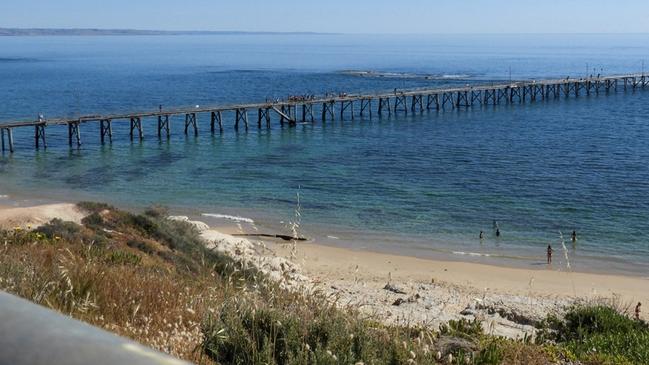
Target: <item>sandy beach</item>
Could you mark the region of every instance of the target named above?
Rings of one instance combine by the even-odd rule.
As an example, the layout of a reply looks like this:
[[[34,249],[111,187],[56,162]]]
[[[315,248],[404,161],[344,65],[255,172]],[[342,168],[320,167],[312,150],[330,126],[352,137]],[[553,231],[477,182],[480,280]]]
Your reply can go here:
[[[192,221],[185,217],[171,217],[191,222],[199,229],[208,246],[258,268],[289,289],[307,292],[317,290],[325,293],[340,306],[351,306],[370,316],[389,323],[416,324],[438,326],[452,319],[479,319],[486,330],[494,334],[513,338],[534,335],[534,324],[553,313],[559,313],[565,308],[575,303],[603,301],[614,304],[619,307],[631,309],[636,302],[649,302],[649,279],[637,277],[560,271],[556,268],[523,269],[473,263],[442,261],[325,246],[311,243],[286,243],[268,239],[261,240],[238,237],[214,230],[202,222]],[[5,229],[35,227],[54,218],[79,222],[84,214],[73,204],[48,204],[30,207],[0,207],[0,226]]]

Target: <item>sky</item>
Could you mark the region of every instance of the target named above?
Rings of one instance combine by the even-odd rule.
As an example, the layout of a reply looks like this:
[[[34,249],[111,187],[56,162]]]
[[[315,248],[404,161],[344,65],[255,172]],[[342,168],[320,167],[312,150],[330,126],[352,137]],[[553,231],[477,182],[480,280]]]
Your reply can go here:
[[[649,0],[395,0],[325,0],[319,1],[297,0],[77,0],[0,0],[0,27],[21,28],[104,28],[165,30],[268,31],[290,32],[295,31],[374,34],[431,33],[649,33]]]

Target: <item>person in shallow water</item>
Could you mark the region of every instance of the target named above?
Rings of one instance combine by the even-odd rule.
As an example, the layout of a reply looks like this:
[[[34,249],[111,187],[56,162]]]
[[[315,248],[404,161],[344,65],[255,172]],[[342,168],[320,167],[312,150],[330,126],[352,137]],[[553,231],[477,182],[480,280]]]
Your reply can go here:
[[[573,244],[576,243],[577,239],[576,229],[572,231],[571,239]]]
[[[549,244],[547,248],[547,264],[551,264],[552,262],[552,256],[553,250],[550,244]]]
[[[500,237],[501,234],[499,228],[496,228],[496,233],[495,231],[496,237]]]
[[[484,236],[484,232],[481,230],[479,234],[479,239],[482,240],[483,240]]]
[[[635,313],[635,318],[636,320],[640,320],[641,303],[639,301],[637,305],[636,304],[634,315]]]

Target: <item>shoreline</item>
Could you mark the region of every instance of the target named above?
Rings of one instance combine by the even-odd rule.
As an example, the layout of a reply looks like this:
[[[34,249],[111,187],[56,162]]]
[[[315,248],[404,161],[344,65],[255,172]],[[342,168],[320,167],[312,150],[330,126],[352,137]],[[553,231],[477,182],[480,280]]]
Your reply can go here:
[[[316,290],[322,292],[338,306],[351,307],[372,318],[391,324],[416,324],[436,328],[451,320],[479,320],[486,332],[511,338],[522,338],[536,335],[535,325],[550,315],[560,315],[570,306],[576,304],[607,304],[628,312],[636,302],[649,302],[649,279],[630,276],[515,268],[475,263],[436,260],[321,245],[308,242],[286,242],[276,239],[233,236],[240,227],[222,227],[218,230],[202,221],[196,221],[186,216],[170,216],[169,218],[188,222],[197,227],[207,247],[227,255],[247,266],[254,266],[282,287],[308,295]],[[74,204],[60,203],[27,207],[0,207],[0,227],[10,229],[16,226],[35,227],[54,218],[58,218],[79,223],[85,215]],[[647,320],[647,314],[643,312],[642,317]]]
[[[349,239],[337,237],[340,234],[329,235],[326,226],[308,229],[306,233],[314,233],[313,237],[308,237],[307,243],[319,246],[344,249],[355,251],[414,258],[438,262],[465,263],[534,271],[548,271],[548,267],[545,263],[545,245],[537,256],[525,255],[509,255],[491,252],[486,253],[480,252],[483,248],[499,249],[507,246],[501,242],[501,248],[489,238],[486,243],[477,245],[474,250],[467,250],[467,246],[454,249],[439,239],[429,241],[435,243],[426,249],[410,236],[404,236],[379,232],[350,230],[342,231],[343,235],[356,236]],[[228,234],[282,233],[289,234],[284,220],[273,223],[269,220],[256,217],[252,223],[246,221],[248,216],[236,208],[223,208],[218,215],[223,217],[215,219],[212,213],[206,213],[199,209],[180,206],[178,207],[168,207],[170,214],[187,216],[193,220],[204,221],[215,230]],[[589,256],[578,257],[577,263],[573,262],[575,252],[572,247],[568,247],[572,269],[567,269],[564,260],[564,254],[561,247],[553,245],[555,263],[551,271],[599,275],[609,275],[645,279],[649,279],[649,272],[638,270],[635,266],[631,269],[625,269],[626,262]],[[22,196],[18,194],[4,195],[0,191],[0,211],[9,208],[28,208],[58,204],[72,204],[60,199],[28,196]],[[366,244],[386,235],[397,248],[393,248],[384,243],[371,247]],[[132,212],[137,212],[147,208],[117,203],[109,203],[120,209]],[[532,253],[530,248],[516,248],[518,253]],[[406,241],[414,243],[416,247],[399,245]],[[234,220],[230,218],[240,218],[243,220]],[[595,265],[588,265],[594,261]]]
[[[441,281],[457,285],[469,285],[486,291],[499,290],[506,286],[507,292],[524,295],[531,292],[544,296],[584,297],[595,298],[618,296],[636,301],[636,297],[649,301],[649,293],[637,295],[644,288],[649,287],[649,278],[613,274],[593,273],[539,269],[525,269],[470,262],[437,260],[369,251],[335,247],[310,243],[297,243],[297,251],[300,256],[300,263],[305,263],[306,270],[321,275],[334,275],[339,271],[330,271],[326,268],[348,269],[352,266],[357,277],[365,279],[383,279],[419,281]],[[273,248],[283,255],[288,255],[290,249],[287,244],[273,244]]]

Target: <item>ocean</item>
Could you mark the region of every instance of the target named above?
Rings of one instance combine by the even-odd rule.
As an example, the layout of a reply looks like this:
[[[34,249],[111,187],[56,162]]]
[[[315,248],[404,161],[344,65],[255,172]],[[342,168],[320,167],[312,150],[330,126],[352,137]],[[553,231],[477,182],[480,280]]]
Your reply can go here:
[[[129,141],[128,121],[114,122],[114,143],[101,146],[97,124],[81,125],[82,148],[69,148],[66,127],[48,127],[48,150],[34,151],[32,130],[15,131],[16,153],[0,155],[0,204],[61,200],[98,200],[137,210],[157,203],[216,225],[241,224],[261,232],[287,232],[299,209],[299,233],[319,243],[423,257],[466,260],[493,264],[543,268],[547,244],[554,245],[559,267],[566,270],[566,256],[575,270],[649,276],[649,90],[441,112],[430,112],[281,127],[275,119],[271,130],[233,131],[234,116],[226,116],[224,134],[209,134],[209,116],[199,115],[199,137],[183,135],[183,119],[173,119],[171,139],[157,139],[154,120],[144,120],[145,141]],[[298,94],[351,93],[550,78],[641,72],[649,55],[649,35],[234,35],[196,36],[0,37],[0,123],[17,120],[33,120],[40,112],[49,118],[186,106],[255,102]],[[503,235],[496,238],[491,225],[496,220]],[[568,237],[574,229],[579,237],[574,246]],[[560,233],[567,241],[563,251]]]

